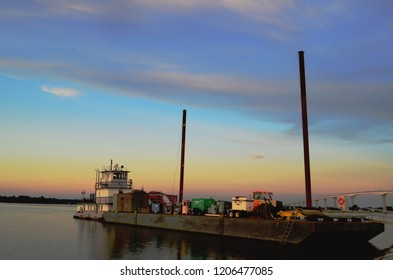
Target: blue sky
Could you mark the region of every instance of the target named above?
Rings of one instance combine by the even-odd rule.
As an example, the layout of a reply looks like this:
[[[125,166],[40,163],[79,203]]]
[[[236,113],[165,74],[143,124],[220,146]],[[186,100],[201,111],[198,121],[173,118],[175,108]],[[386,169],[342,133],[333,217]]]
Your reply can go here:
[[[393,4],[389,1],[272,1],[233,0],[100,1],[25,0],[21,1],[3,1],[0,5],[0,126],[2,137],[0,149],[0,191],[6,194],[22,193],[73,197],[80,195],[80,189],[93,189],[94,169],[108,164],[110,159],[125,165],[131,170],[136,184],[150,190],[176,192],[182,109],[188,110],[185,195],[231,196],[249,192],[257,188],[275,192],[279,195],[303,195],[304,185],[298,62],[298,51],[305,50],[313,191],[315,195],[358,190],[391,189],[393,154],[393,54],[390,49],[393,44]]]

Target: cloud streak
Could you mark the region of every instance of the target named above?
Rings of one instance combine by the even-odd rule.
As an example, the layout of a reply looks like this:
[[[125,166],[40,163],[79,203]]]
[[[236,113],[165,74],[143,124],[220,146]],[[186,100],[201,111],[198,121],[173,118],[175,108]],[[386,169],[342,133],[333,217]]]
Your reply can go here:
[[[230,12],[257,22],[290,30],[294,29],[296,25],[291,16],[285,12],[298,6],[293,0],[284,0],[280,1],[270,0],[218,0],[214,1],[206,0],[190,0],[186,1],[180,0],[136,0],[132,1],[122,0],[113,0],[109,4],[104,1],[97,1],[86,3],[81,3],[81,1],[69,0],[32,0],[26,3],[27,8],[22,10],[16,5],[10,5],[4,8],[0,13],[1,16],[12,17],[48,18],[54,16],[59,16],[71,18],[79,18],[83,15],[99,17],[117,21],[133,21],[128,15],[141,16],[133,12],[142,8],[161,12],[181,14],[190,14],[199,11],[213,11],[225,10]]]
[[[41,90],[47,93],[51,93],[50,94],[62,97],[76,97],[81,95],[80,91],[75,89],[70,88],[54,87],[50,87],[46,85],[45,85],[41,87]]]
[[[255,155],[251,155],[250,159],[255,160],[259,160],[264,158],[264,156],[259,154],[253,154]]]
[[[290,23],[289,17],[283,12],[296,6],[293,0],[276,1],[274,0],[244,0],[240,1],[234,0],[219,0],[215,1],[205,0],[192,0],[188,1],[176,0],[163,0],[159,1],[143,0],[137,0],[139,5],[155,9],[165,10],[180,13],[191,12],[198,9],[224,9],[251,19],[264,23],[289,29],[293,29],[294,27],[293,23]]]
[[[300,98],[298,80],[275,81],[271,80],[257,80],[246,77],[221,73],[211,74],[194,73],[183,71],[168,71],[156,69],[148,71],[135,71],[129,70],[122,73],[108,71],[75,64],[42,62],[38,61],[6,61],[2,60],[0,66],[30,74],[33,69],[39,69],[43,73],[71,81],[105,89],[110,92],[133,97],[141,97],[162,102],[215,109],[233,110],[259,119],[290,124],[293,129],[287,133],[300,132]],[[309,122],[311,133],[322,136],[333,136],[351,141],[380,142],[391,142],[393,137],[391,105],[393,101],[392,91],[393,87],[392,83],[383,83],[379,84],[368,82],[344,83],[310,82],[307,89],[308,95]],[[46,85],[41,87],[44,92],[63,97],[76,97],[82,95],[78,90],[70,88],[52,87]]]

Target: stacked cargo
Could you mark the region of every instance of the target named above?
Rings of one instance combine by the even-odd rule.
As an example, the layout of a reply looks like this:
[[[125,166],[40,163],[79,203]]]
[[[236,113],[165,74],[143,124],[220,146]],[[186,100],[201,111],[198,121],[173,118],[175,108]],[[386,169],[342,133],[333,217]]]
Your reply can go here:
[[[151,191],[148,195],[149,203],[151,210],[151,212],[155,213],[159,213],[172,214],[174,211],[175,206],[177,202],[177,196],[175,195],[169,195],[162,192],[155,191]]]
[[[114,194],[114,198],[113,201],[114,205],[113,206],[114,211],[119,212],[134,213],[132,212],[147,213],[149,212],[148,195],[146,192],[138,190],[134,190],[133,192],[129,193],[122,193]]]

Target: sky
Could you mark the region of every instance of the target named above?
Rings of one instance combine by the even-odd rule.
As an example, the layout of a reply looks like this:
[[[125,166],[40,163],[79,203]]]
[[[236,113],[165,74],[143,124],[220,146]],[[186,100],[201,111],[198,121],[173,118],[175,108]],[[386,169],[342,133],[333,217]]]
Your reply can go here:
[[[247,195],[254,190],[272,191],[277,199],[305,198],[305,188],[300,96],[298,51],[304,51],[305,60],[312,191],[312,197],[347,192],[393,189],[393,51],[393,2],[389,0],[370,1],[218,0],[114,0],[110,1],[38,0],[6,1],[0,2],[0,195],[33,195],[70,198],[80,198],[82,190],[94,192],[95,171],[113,162],[125,165],[131,172],[135,188],[178,194],[179,180],[182,110],[187,110],[184,197],[200,197],[229,198],[235,195]]]

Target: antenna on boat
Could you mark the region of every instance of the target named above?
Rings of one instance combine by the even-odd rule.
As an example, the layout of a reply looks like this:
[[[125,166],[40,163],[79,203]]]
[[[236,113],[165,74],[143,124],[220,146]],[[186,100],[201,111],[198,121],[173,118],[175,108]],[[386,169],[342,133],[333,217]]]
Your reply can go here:
[[[302,115],[303,137],[304,159],[305,176],[306,198],[306,205],[307,209],[312,207],[311,186],[310,166],[309,151],[308,128],[307,106],[306,97],[306,87],[305,74],[304,55],[304,51],[299,51],[299,63],[300,81],[301,101]]]
[[[179,198],[179,202],[182,202],[183,198],[183,194],[184,176],[184,170],[185,152],[185,148],[186,128],[186,110],[183,110],[182,127],[182,135],[181,154],[181,160],[180,175],[180,179]]]

